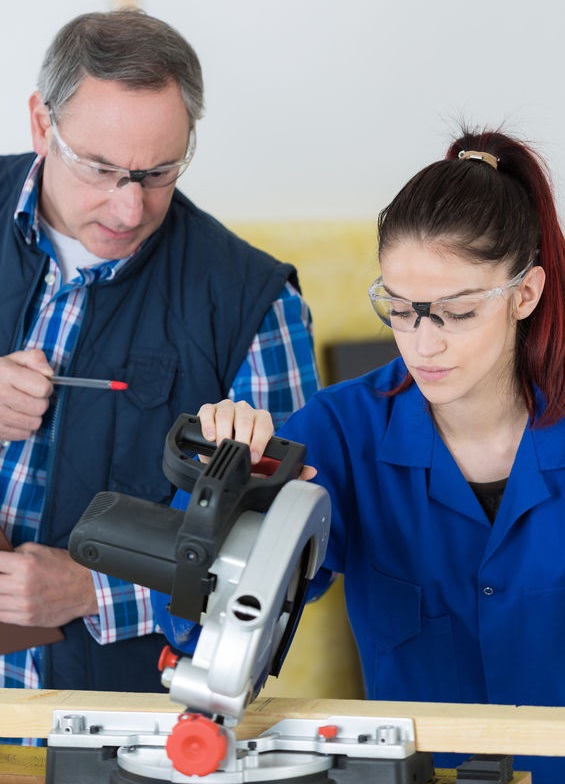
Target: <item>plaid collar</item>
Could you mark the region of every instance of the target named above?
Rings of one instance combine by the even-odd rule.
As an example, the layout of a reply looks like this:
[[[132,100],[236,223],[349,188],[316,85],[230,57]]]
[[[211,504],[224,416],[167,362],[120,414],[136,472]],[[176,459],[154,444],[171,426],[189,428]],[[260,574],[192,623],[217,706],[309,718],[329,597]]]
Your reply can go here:
[[[43,156],[37,156],[34,161],[24,183],[16,208],[14,216],[14,220],[21,232],[26,242],[30,244],[35,240],[39,245],[39,240],[41,236],[41,232],[39,224],[38,201],[38,185],[43,162]]]

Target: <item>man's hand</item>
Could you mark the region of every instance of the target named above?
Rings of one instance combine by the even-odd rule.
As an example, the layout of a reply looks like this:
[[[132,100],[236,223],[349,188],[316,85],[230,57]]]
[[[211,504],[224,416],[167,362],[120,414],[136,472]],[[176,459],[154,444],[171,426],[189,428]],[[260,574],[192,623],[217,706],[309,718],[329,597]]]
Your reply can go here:
[[[0,358],[0,440],[26,440],[40,427],[43,416],[49,405],[49,399],[54,387],[49,379],[53,372],[43,352],[37,349],[14,352]]]
[[[24,543],[11,552],[0,552],[0,621],[26,626],[33,625],[52,627],[60,626],[76,618],[98,613],[98,609],[93,581],[90,570],[76,563],[66,550],[33,543]]]

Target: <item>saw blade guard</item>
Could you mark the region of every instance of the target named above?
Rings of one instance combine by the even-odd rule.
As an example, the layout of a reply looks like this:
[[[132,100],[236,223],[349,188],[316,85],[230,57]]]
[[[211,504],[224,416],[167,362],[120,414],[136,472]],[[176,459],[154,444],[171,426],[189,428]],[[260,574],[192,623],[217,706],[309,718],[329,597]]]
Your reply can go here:
[[[172,700],[196,710],[220,714],[230,722],[237,722],[263,685],[268,675],[277,675],[287,652],[301,615],[307,585],[320,566],[325,556],[330,524],[330,506],[328,494],[321,487],[294,479],[281,489],[265,516],[249,513],[242,515],[231,531],[210,571],[214,575],[216,587],[201,618],[202,629],[193,657],[180,657],[173,667],[165,667],[162,678],[170,690]]]

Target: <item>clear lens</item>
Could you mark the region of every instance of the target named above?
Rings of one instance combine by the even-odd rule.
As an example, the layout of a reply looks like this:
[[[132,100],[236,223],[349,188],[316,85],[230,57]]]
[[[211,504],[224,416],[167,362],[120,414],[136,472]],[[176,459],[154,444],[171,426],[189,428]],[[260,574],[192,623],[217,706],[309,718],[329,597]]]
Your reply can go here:
[[[389,297],[383,286],[381,277],[369,287],[369,295],[373,308],[380,319],[387,327],[397,331],[405,332],[417,329],[422,318],[427,317],[437,326],[449,332],[466,332],[479,326],[495,313],[498,306],[504,299],[503,295],[521,283],[531,267],[531,263],[523,271],[505,284],[480,294],[463,295],[438,300],[434,302],[413,302],[400,298]]]
[[[408,302],[401,299],[383,298],[379,300],[373,300],[373,306],[377,314],[386,325],[398,331],[410,331],[416,328],[418,320],[424,316],[430,317],[433,322],[447,330],[454,332],[465,331],[478,325],[477,319],[484,315],[494,300],[463,296],[449,301],[434,303],[421,303],[424,307],[417,310]]]
[[[80,181],[95,188],[109,192],[116,190],[132,182],[140,183],[144,188],[152,189],[165,187],[176,181],[186,170],[194,154],[196,146],[196,135],[194,127],[190,133],[189,144],[186,156],[183,160],[146,170],[129,170],[116,166],[100,164],[93,161],[81,158],[62,140],[52,112],[50,116],[53,137],[62,158],[69,171]]]
[[[180,164],[174,164],[157,168],[153,170],[139,172],[139,180],[135,176],[138,172],[121,169],[106,168],[87,161],[79,160],[64,156],[65,163],[78,180],[101,190],[110,191],[120,188],[131,182],[140,181],[145,189],[161,188],[171,184],[178,179],[188,166],[188,162]]]

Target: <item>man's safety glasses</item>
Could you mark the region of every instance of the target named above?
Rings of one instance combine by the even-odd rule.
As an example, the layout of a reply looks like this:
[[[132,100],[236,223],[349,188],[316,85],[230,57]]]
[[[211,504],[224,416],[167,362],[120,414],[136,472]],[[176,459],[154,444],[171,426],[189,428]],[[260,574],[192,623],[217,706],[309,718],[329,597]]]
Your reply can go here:
[[[469,331],[481,325],[496,312],[496,308],[505,293],[521,284],[532,265],[531,262],[523,271],[503,285],[484,292],[442,298],[432,302],[412,302],[402,298],[389,296],[383,285],[382,277],[377,278],[370,287],[368,292],[373,308],[380,319],[386,326],[396,331],[407,332],[416,330],[422,318],[429,318],[432,323],[448,332],[456,333]]]
[[[194,127],[190,132],[188,149],[185,157],[181,160],[145,170],[129,170],[125,168],[79,157],[61,138],[53,113],[49,111],[53,138],[65,164],[71,173],[81,182],[107,192],[112,192],[132,182],[141,184],[142,187],[150,189],[166,187],[178,179],[186,170],[194,155],[196,144],[196,135]]]

